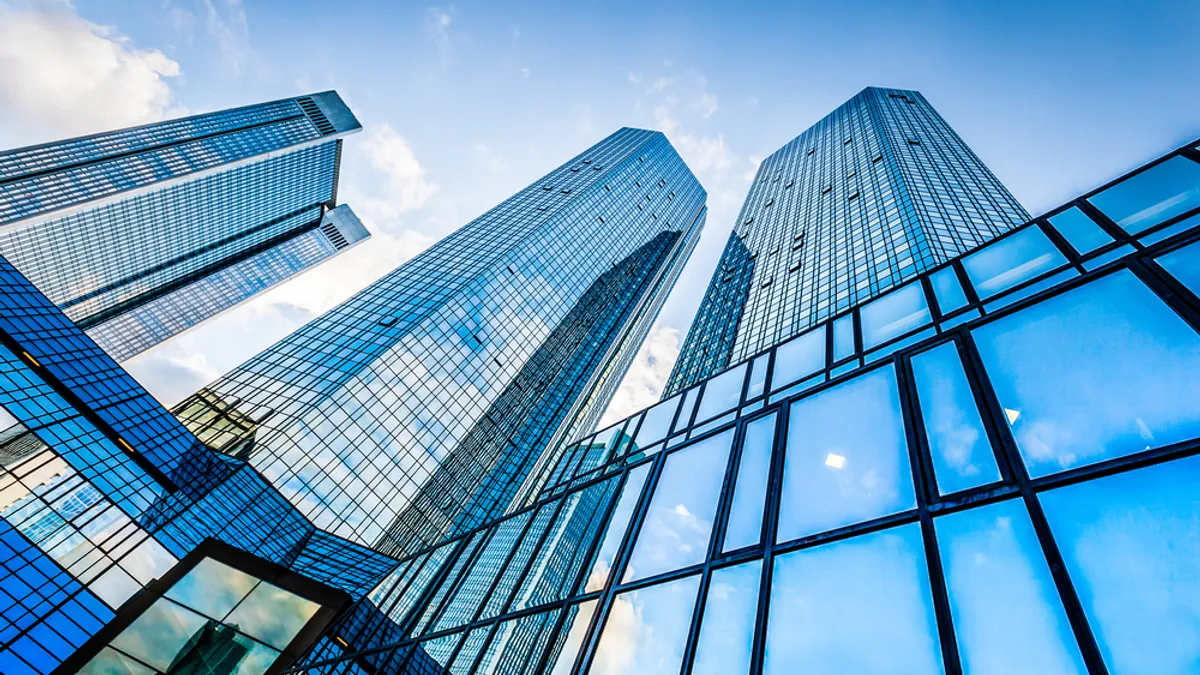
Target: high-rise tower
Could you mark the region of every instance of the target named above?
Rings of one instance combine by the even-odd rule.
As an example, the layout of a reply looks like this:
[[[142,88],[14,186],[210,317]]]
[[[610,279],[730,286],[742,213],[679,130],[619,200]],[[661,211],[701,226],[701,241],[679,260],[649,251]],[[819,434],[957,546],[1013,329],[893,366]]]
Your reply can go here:
[[[335,209],[342,138],[362,127],[335,92],[324,92],[13,150],[0,153],[0,252],[119,361],[127,359],[368,237],[368,233],[346,206]]]
[[[1029,215],[919,92],[868,87],[766,159],[761,164],[664,394],[670,395],[833,316],[838,315],[1027,220]]]

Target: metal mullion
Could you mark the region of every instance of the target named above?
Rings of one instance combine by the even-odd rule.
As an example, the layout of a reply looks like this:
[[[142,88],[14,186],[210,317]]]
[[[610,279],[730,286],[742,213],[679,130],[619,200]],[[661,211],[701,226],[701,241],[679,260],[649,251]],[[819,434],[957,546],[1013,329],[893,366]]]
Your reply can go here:
[[[1134,257],[1126,261],[1128,269],[1146,286],[1195,331],[1200,332],[1200,299],[1189,289],[1177,280],[1153,260],[1146,261],[1141,257]]]
[[[457,561],[457,557],[447,561],[449,565],[444,583],[450,584],[445,595],[441,598],[430,617],[429,621],[425,627],[425,634],[436,632],[436,626],[444,612],[461,586],[462,581],[470,572],[490,539],[494,535],[494,531],[488,531],[479,543],[472,547],[472,541],[475,535],[467,540],[467,544],[472,550],[467,554],[468,558],[454,579],[448,579],[450,572]]]
[[[1003,435],[1000,429],[1007,421],[1002,409],[997,417],[991,405],[989,396],[980,375],[985,370],[972,341],[970,348],[967,343],[970,339],[970,331],[963,327],[959,327],[952,333],[957,355],[964,369],[977,411],[981,416],[987,439],[1001,476],[1002,484],[1016,484],[1015,470],[1010,461],[1010,457],[1003,449]]]
[[[498,574],[491,582],[470,619],[465,625],[472,625],[482,621],[480,617],[487,605],[492,595],[496,590],[508,567],[519,550],[526,534],[534,522],[537,516],[537,508],[530,515],[528,520],[521,529],[519,536],[517,536],[511,549],[506,556]],[[509,593],[510,598],[505,600],[495,618],[501,616],[517,586]],[[504,521],[499,521],[494,529],[493,538],[499,530]],[[520,516],[511,516],[515,518]]]
[[[1132,243],[1138,248],[1142,248],[1141,244],[1131,235],[1084,197],[1080,197],[1070,204],[1077,207],[1106,233],[1119,243]]]
[[[713,533],[710,539],[710,548],[707,559],[711,560],[722,556],[728,517],[732,507],[733,496],[736,489],[736,482],[741,463],[746,430],[750,423],[757,421],[767,415],[756,415],[752,418],[746,417],[737,420],[736,426],[732,428],[734,435],[731,441],[730,455],[727,464],[726,473],[722,483],[722,493],[719,499],[717,512],[714,518]]]
[[[1030,482],[1035,492],[1042,492],[1156,465],[1166,463],[1200,454],[1200,439],[1191,439],[1181,442],[1114,458],[1104,461],[1049,475],[1031,479]]]
[[[1194,161],[1200,162],[1200,151],[1195,150],[1195,146],[1192,144],[1189,145],[1180,149],[1178,154],[1185,156]]]
[[[777,414],[775,431],[773,438],[768,482],[764,497],[764,521],[761,546],[763,552],[761,572],[752,642],[752,652],[749,675],[756,675],[762,671],[769,611],[769,601],[772,581],[782,486],[782,477],[785,464],[786,442],[791,404],[780,404],[773,413]]]
[[[521,588],[537,557],[537,553],[541,551],[550,533],[553,529],[569,496],[565,494],[558,499],[558,503],[552,507],[553,511],[548,520],[534,547],[534,551],[526,562],[524,568],[518,576],[513,589],[500,607],[497,617],[504,616],[509,610],[516,594]],[[531,527],[538,515],[536,511],[531,515],[529,527]],[[519,550],[521,542],[519,542],[513,551]]]
[[[1041,231],[1080,274],[1084,273],[1087,271],[1082,265],[1082,254],[1056,229],[1047,222],[1049,221],[1036,220],[1032,227]]]

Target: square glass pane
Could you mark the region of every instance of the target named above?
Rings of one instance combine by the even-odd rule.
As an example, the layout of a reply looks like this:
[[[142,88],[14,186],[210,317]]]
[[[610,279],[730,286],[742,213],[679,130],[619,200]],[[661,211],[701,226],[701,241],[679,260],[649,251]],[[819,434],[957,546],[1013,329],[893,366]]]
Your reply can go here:
[[[778,556],[775,561],[765,644],[763,675],[791,675],[797,673],[852,673],[856,675],[897,675],[942,673],[943,669],[925,558],[919,525],[911,524]]]
[[[962,258],[962,265],[980,298],[985,299],[1067,263],[1067,259],[1038,227],[1030,227]]]
[[[1029,516],[1021,500],[1012,500],[939,517],[935,523],[957,641],[965,675],[1006,675],[1010,673],[1035,673],[1049,675],[1083,674],[1087,672]]]
[[[209,619],[165,599],[158,599],[111,642],[112,646],[160,670],[165,672],[188,645],[193,636],[210,624]]]
[[[767,489],[776,423],[776,415],[772,414],[749,423],[745,430],[731,505],[723,545],[724,552],[758,544],[761,539],[765,497]]]
[[[929,277],[940,312],[944,315],[966,306],[968,304],[968,300],[956,273],[952,265],[933,274]]]
[[[974,340],[1031,476],[1040,476],[1200,436],[1200,342],[1198,335],[1129,271],[1119,271],[973,330]]]
[[[319,605],[263,581],[249,595],[227,618],[225,622],[238,626],[240,630],[278,649],[284,649],[319,609]]]
[[[1200,491],[1200,458],[1192,457],[1053,490],[1039,495],[1048,520],[1110,673],[1141,675],[1194,672],[1200,659]]]
[[[630,470],[587,578],[585,592],[597,591],[603,588],[609,577],[613,562],[623,540],[647,477],[651,463],[647,463]]]
[[[913,508],[916,502],[906,447],[897,386],[893,368],[882,367],[791,404],[777,540],[782,542]]]
[[[1149,169],[1143,171],[1087,199],[1095,206],[1129,233],[1135,234],[1195,208],[1200,206],[1200,165],[1185,157],[1175,156]]]
[[[711,577],[691,675],[727,675],[749,672],[751,659],[761,574],[762,560],[754,561],[714,571]]]
[[[955,344],[950,342],[914,356],[911,361],[922,416],[939,493],[947,494],[997,481],[1001,478],[984,426]]]
[[[748,364],[743,364],[727,371],[707,381],[699,405],[696,417],[696,422],[702,422],[737,407],[740,400]]]
[[[564,640],[547,672],[551,675],[569,675],[571,671],[586,634],[597,603],[595,599],[572,605],[568,612],[561,634],[565,636]]]
[[[920,283],[913,282],[867,304],[860,311],[860,324],[864,350],[868,350],[887,341],[912,331],[931,322],[931,317],[926,299]]]
[[[1159,256],[1155,261],[1160,265],[1176,279],[1195,294],[1200,297],[1200,242],[1196,242]]]
[[[820,327],[791,340],[776,348],[771,387],[774,392],[803,377],[824,369],[826,341],[824,327]]]
[[[851,356],[855,353],[853,326],[853,314],[847,314],[833,322],[832,328],[833,332],[833,359],[835,362]]]
[[[644,418],[636,436],[636,444],[641,447],[645,447],[664,439],[668,433],[680,399],[678,395],[666,401],[661,402],[646,411]]]
[[[656,486],[625,575],[625,581],[641,579],[705,561],[734,433],[730,430],[674,452],[666,458],[666,462]]]
[[[597,674],[636,673],[677,673],[680,669],[699,587],[700,575],[694,575],[673,581],[616,595],[604,626],[589,673]]]
[[[769,362],[769,355],[762,355],[755,359],[751,365],[751,373],[746,396],[747,400],[763,395]]]
[[[165,593],[165,596],[215,619],[222,620],[242,599],[246,597],[258,582],[256,578],[209,558],[204,558],[191,570]]]
[[[1052,226],[1082,255],[1090,252],[1112,242],[1113,238],[1080,209],[1074,206],[1048,219]]]

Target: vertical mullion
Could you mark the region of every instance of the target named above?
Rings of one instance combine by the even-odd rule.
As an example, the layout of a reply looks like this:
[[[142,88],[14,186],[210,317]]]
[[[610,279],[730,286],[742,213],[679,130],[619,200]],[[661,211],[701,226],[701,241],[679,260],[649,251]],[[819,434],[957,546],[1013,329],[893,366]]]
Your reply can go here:
[[[752,656],[749,675],[761,674],[764,664],[767,625],[769,618],[769,603],[773,572],[773,563],[781,498],[782,480],[786,450],[786,441],[791,405],[783,404],[774,412],[777,416],[767,490],[765,495],[763,535],[760,544],[763,551],[762,566],[752,646]]]

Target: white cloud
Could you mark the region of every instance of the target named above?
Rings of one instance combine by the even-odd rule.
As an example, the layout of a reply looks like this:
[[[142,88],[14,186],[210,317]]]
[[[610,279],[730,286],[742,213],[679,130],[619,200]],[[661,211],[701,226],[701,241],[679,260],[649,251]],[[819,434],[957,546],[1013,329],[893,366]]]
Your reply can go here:
[[[214,39],[224,59],[235,75],[239,75],[242,69],[250,57],[251,51],[249,47],[249,29],[245,10],[240,0],[202,0],[206,18],[206,27],[210,36]]]
[[[347,181],[347,200],[360,216],[374,220],[385,226],[403,214],[421,207],[436,193],[438,186],[430,181],[408,141],[397,133],[388,123],[373,126],[354,143],[354,152],[360,154],[374,174],[362,182]]]
[[[493,152],[487,144],[481,142],[475,145],[474,150],[481,166],[490,172],[502,173],[506,170],[503,158]]]
[[[0,102],[0,126],[10,133],[22,133],[17,143],[23,145],[51,138],[89,133],[159,120],[182,111],[173,95],[170,79],[180,76],[180,65],[157,50],[137,49],[113,27],[94,24],[79,17],[70,5],[44,3],[21,8],[0,4]]]
[[[444,59],[449,57],[452,53],[453,49],[450,32],[450,28],[454,19],[452,11],[439,7],[428,7],[425,13],[425,29],[432,37],[436,46]]]
[[[678,329],[655,325],[642,345],[597,428],[603,428],[657,402],[661,397],[663,389],[678,357],[680,346],[680,334]]]
[[[527,67],[520,67],[520,71],[524,79],[529,79],[531,75],[531,70]]]

